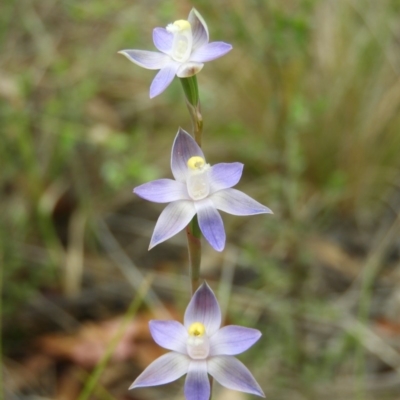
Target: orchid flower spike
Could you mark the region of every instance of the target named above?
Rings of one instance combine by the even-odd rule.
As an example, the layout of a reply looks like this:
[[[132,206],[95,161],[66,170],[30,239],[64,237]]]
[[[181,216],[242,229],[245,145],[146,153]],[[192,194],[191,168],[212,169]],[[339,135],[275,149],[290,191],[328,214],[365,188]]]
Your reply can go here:
[[[119,52],[125,56],[134,63],[144,68],[152,70],[160,70],[154,79],[150,87],[150,98],[157,96],[165,90],[172,81],[175,75],[181,78],[185,78],[190,77],[198,73],[203,67],[205,62],[211,61],[224,55],[232,49],[232,45],[222,42],[213,42],[209,43],[209,35],[207,26],[201,15],[193,8],[190,12],[187,20],[178,20],[164,28],[157,27],[153,31],[153,41],[155,46],[160,52],[140,50],[123,50]]]
[[[153,320],[149,322],[150,331],[153,338],[158,345],[172,351],[160,357],[150,364],[136,379],[130,387],[130,389],[141,387],[156,386],[172,382],[187,373],[184,389],[186,400],[208,400],[210,396],[210,383],[208,377],[208,373],[222,385],[228,388],[265,397],[263,391],[250,372],[243,364],[233,356],[242,353],[252,346],[261,336],[261,332],[255,329],[232,325],[221,328],[221,312],[217,299],[207,283],[203,283],[193,296],[185,312],[183,325],[176,321],[169,321]]]
[[[156,224],[150,243],[149,249],[170,238],[185,228],[197,213],[200,231],[215,250],[220,251],[224,249],[226,237],[222,219],[217,209],[235,215],[251,215],[273,212],[269,209],[242,192],[232,188],[239,181],[242,174],[243,164],[237,162],[231,163],[221,163],[211,166],[206,163],[204,154],[190,134],[180,128],[173,143],[171,159],[171,169],[175,180],[169,179],[161,179],[149,182],[134,188],[134,193],[147,200],[158,203],[170,203],[162,212]]]

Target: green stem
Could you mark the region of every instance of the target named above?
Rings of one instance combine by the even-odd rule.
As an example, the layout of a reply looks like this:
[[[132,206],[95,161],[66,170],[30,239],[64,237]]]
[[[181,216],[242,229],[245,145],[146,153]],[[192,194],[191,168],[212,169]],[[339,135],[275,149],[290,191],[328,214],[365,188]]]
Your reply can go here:
[[[189,274],[191,281],[191,290],[192,296],[199,286],[200,276],[201,254],[201,232],[198,223],[197,216],[195,216],[189,224],[186,229],[189,257]]]
[[[193,135],[197,144],[201,147],[202,140],[203,122],[201,111],[200,103],[199,94],[196,75],[188,78],[180,78],[185,95],[186,104],[188,108],[189,113],[191,117],[193,126]]]
[[[192,296],[199,286],[200,276],[201,254],[201,232],[198,223],[197,216],[195,216],[189,224],[186,229],[189,257],[189,274],[191,281],[191,292]],[[186,105],[187,105],[193,126],[193,135],[196,142],[200,147],[202,142],[203,120],[201,112],[198,86],[196,74],[192,77],[180,79],[185,95]]]
[[[200,103],[199,98],[199,94],[196,75],[193,76],[188,78],[180,78],[185,95],[186,99],[191,105],[196,106]]]

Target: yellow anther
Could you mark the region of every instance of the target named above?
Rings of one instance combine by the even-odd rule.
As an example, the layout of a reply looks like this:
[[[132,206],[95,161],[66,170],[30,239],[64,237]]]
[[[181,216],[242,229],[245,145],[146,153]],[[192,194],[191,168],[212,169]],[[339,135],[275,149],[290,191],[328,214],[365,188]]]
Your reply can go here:
[[[191,157],[187,162],[187,165],[190,169],[194,170],[199,169],[197,170],[202,169],[202,168],[205,164],[205,160],[201,157],[197,156],[193,156],[195,157]]]
[[[199,337],[203,336],[205,333],[205,327],[202,323],[198,322],[196,322],[191,324],[188,331],[190,336],[194,336]]]
[[[186,20],[178,20],[174,22],[173,25],[178,28],[179,31],[188,30],[186,29],[191,29],[191,24]]]

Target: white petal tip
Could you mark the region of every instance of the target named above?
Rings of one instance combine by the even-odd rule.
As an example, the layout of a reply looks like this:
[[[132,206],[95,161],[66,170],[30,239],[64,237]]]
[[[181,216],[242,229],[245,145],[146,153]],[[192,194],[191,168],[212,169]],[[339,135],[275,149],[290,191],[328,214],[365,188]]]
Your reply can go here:
[[[124,50],[120,51],[118,51],[117,54],[119,54],[125,57],[130,61],[132,61],[131,57],[129,57],[129,54]]]
[[[262,207],[264,208],[260,210],[258,214],[274,214],[272,210],[265,206]]]
[[[216,251],[221,252],[224,250],[226,241],[223,244],[209,241],[203,234],[203,236],[207,241],[212,248]]]
[[[148,250],[149,251],[154,248],[154,247],[160,243],[161,242],[155,242],[151,241],[149,245]]]

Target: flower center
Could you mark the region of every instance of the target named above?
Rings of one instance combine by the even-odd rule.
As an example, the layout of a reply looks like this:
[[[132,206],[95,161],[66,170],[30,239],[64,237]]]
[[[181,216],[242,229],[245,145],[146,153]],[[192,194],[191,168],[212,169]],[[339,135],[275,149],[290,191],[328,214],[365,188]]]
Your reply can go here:
[[[188,330],[189,336],[187,342],[187,348],[188,354],[191,358],[196,359],[204,359],[208,356],[210,347],[209,343],[209,339],[206,333],[205,327],[201,322],[196,322],[191,324]]]
[[[203,336],[205,333],[205,327],[202,323],[198,322],[196,322],[192,324],[191,325],[189,328],[189,335],[192,336]]]
[[[210,187],[208,174],[208,170],[210,167],[210,165],[205,163],[205,161],[202,157],[196,156],[190,158],[187,163],[188,168],[189,172],[187,179],[187,188],[189,196],[194,200],[199,200],[207,197],[210,191]]]
[[[193,39],[192,35],[191,24],[186,20],[179,20],[171,24],[166,27],[167,31],[172,33],[174,35],[172,47],[171,56],[174,60],[182,63],[187,61],[191,53],[192,49]]]

